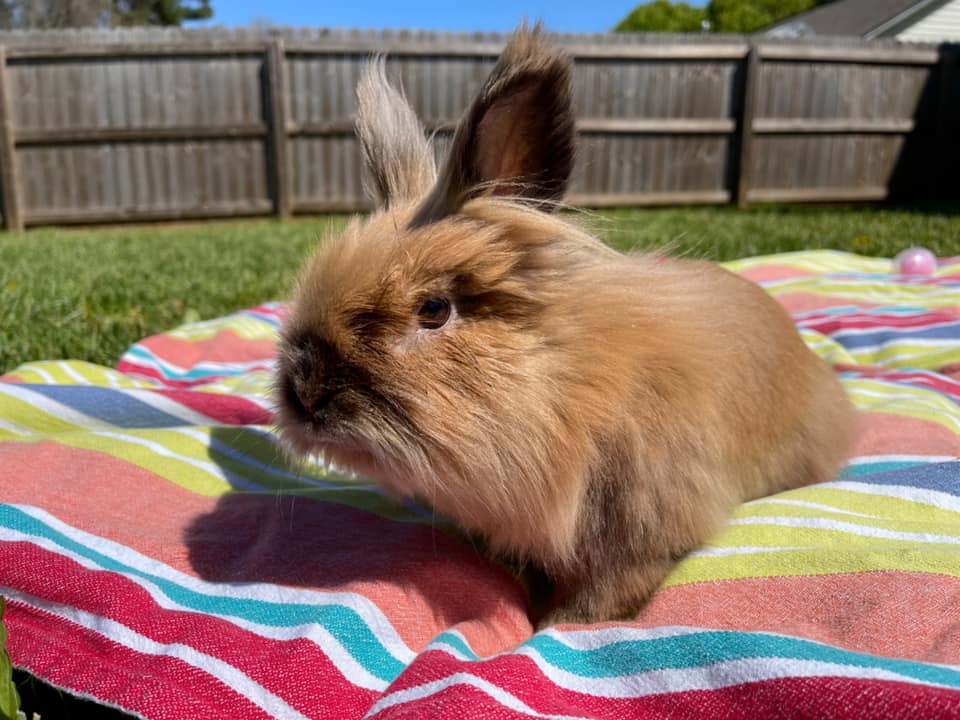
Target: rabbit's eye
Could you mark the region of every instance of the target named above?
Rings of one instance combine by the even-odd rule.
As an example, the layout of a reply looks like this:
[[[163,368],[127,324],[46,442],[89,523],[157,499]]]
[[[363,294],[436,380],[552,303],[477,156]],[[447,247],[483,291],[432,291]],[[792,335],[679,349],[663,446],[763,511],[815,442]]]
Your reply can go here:
[[[423,302],[417,312],[418,320],[421,328],[428,329],[437,329],[446,324],[450,317],[451,313],[450,301],[446,298],[442,297],[432,297]]]

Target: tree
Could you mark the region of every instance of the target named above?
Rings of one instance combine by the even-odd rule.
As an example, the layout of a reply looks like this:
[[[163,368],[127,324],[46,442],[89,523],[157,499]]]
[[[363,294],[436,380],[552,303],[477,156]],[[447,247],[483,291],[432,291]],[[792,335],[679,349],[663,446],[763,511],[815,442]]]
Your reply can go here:
[[[692,7],[683,2],[674,3],[667,0],[654,0],[638,6],[613,29],[617,31],[662,31],[689,32],[707,29],[714,32],[737,33],[747,33],[754,32],[793,15],[806,11],[832,0],[710,0],[704,9]]]
[[[665,0],[655,0],[638,6],[613,29],[617,32],[648,31],[671,32],[696,32],[702,29],[707,16],[704,9],[692,7],[683,2],[675,3]]]
[[[831,0],[711,0],[708,4],[706,10],[711,29],[717,32],[740,33],[751,33],[778,22],[789,17],[809,10]]]
[[[207,19],[214,15],[210,0],[0,0],[0,29],[43,29],[81,27],[100,27],[140,25],[180,25],[185,22]]]
[[[185,22],[209,19],[214,14],[209,0],[114,0],[113,21],[114,25],[151,25],[178,26]]]

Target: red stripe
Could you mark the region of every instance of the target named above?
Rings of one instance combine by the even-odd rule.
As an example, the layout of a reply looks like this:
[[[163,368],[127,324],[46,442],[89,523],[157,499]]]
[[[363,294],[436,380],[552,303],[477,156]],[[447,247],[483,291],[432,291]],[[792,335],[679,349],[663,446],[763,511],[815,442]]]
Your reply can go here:
[[[928,662],[955,663],[960,656],[960,626],[957,622],[957,609],[960,605],[960,578],[923,572],[862,570],[855,572],[806,576],[751,577],[690,583],[661,589],[651,599],[636,618],[635,624],[644,628],[685,625],[743,632],[760,631],[779,633],[800,637],[862,653]],[[903,609],[908,607],[911,613],[905,615]]]
[[[270,718],[267,714],[224,684],[202,671],[176,658],[143,654],[88,631],[82,627],[55,615],[13,601],[8,603],[4,619],[9,631],[8,648],[13,664],[58,687],[157,720],[216,717],[249,718]]]
[[[817,275],[817,271],[803,268],[797,266],[770,264],[738,271],[738,274],[749,279],[758,284],[770,282],[811,277]]]
[[[182,367],[191,367],[200,362],[225,363],[251,362],[272,359],[275,354],[275,341],[271,338],[248,338],[240,336],[232,328],[224,327],[211,336],[201,339],[185,339],[166,333],[154,335],[138,342],[136,346],[159,358],[163,358]]]
[[[859,431],[851,456],[885,455],[894,454],[960,456],[960,435],[934,421],[921,419],[898,414],[872,410],[858,414]]]
[[[892,334],[912,329],[927,329],[950,324],[956,324],[959,318],[955,315],[946,313],[927,313],[915,316],[841,315],[830,315],[818,317],[805,317],[797,319],[798,326],[816,330],[828,336],[845,330],[866,329],[889,329]]]
[[[351,684],[315,643],[303,638],[286,641],[267,638],[248,631],[220,618],[188,610],[168,610],[158,606],[148,592],[136,583],[117,573],[87,570],[72,560],[28,543],[0,543],[0,585],[15,587],[24,593],[115,621],[144,636],[162,644],[181,644],[226,662],[308,717],[339,719],[341,708],[352,708],[360,715],[370,707],[378,693]],[[101,634],[78,626],[72,631],[89,639],[92,649],[86,658],[96,663],[111,656],[102,652]],[[144,670],[149,668],[151,656],[139,656]],[[283,667],[297,668],[297,674],[277,672]],[[45,568],[45,577],[34,571],[38,567]],[[57,577],[57,584],[49,583],[50,577]],[[302,681],[303,677],[311,677],[309,684]]]
[[[239,425],[263,425],[271,423],[273,416],[269,411],[242,397],[205,392],[198,392],[180,389],[158,389],[153,391],[222,424]]]

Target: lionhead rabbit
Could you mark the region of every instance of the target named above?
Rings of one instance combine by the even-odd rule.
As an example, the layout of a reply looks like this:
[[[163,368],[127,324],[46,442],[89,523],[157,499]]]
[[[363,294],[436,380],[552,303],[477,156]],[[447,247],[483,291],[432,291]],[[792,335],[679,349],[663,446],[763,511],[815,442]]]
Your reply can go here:
[[[526,565],[548,580],[543,624],[621,619],[635,614],[680,557],[702,543],[741,501],[833,477],[845,456],[854,424],[851,408],[832,371],[805,346],[786,312],[759,287],[709,262],[615,253],[564,217],[549,213],[566,187],[573,163],[574,123],[571,107],[571,62],[534,29],[519,28],[457,128],[448,159],[438,172],[431,144],[404,97],[387,83],[382,62],[371,63],[359,85],[357,130],[379,209],[322,244],[303,272],[281,340],[277,381],[278,425],[295,452],[316,453],[377,482],[396,496],[417,497],[486,542],[492,552]]]

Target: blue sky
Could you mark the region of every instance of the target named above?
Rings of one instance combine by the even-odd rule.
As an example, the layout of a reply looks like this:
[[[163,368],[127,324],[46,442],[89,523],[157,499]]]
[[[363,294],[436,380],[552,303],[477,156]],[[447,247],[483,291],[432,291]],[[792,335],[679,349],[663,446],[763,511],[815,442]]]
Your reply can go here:
[[[563,32],[595,32],[608,30],[627,14],[640,0],[472,0],[299,0],[212,0],[215,15],[211,24],[242,26],[258,20],[278,25],[377,28],[407,28],[449,30],[477,30],[500,31],[512,29],[520,18],[542,19],[548,29]],[[707,0],[694,0],[689,4],[703,6]]]

